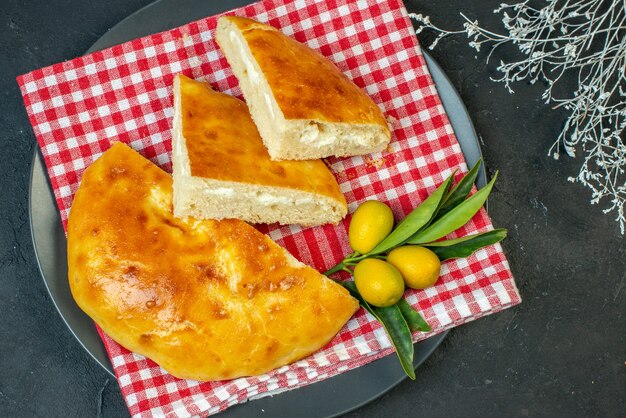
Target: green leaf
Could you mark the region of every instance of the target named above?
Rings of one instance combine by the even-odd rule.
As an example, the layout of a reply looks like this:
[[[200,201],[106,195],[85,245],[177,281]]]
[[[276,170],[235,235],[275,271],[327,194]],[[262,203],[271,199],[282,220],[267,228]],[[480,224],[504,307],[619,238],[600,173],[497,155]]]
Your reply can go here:
[[[483,188],[457,206],[445,215],[431,224],[425,229],[417,233],[406,242],[409,244],[421,244],[433,242],[466,224],[480,209],[483,205],[492,189],[494,183],[497,178],[497,171],[492,180]]]
[[[404,299],[400,299],[396,304],[400,310],[401,313],[408,325],[411,332],[419,331],[426,332],[432,331],[429,325],[417,311]]]
[[[445,241],[441,241],[423,244],[424,247],[427,247],[435,253],[442,262],[449,259],[467,257],[477,250],[484,247],[497,243],[507,236],[507,229],[496,229],[483,233],[475,234],[460,238]]]
[[[471,169],[447,195],[443,202],[441,207],[437,213],[436,218],[440,218],[457,206],[466,199],[470,192],[478,174],[482,159],[479,159]]]
[[[415,380],[415,372],[413,366],[413,360],[414,348],[411,333],[409,327],[398,306],[396,305],[384,308],[376,307],[368,304],[362,297],[358,291],[354,282],[350,281],[346,282],[336,281],[349,291],[351,295],[359,301],[360,305],[376,318],[382,324],[394,347],[403,369],[410,379]]]
[[[436,214],[450,186],[453,179],[453,175],[451,175],[426,199],[410,213],[405,218],[388,236],[367,254],[379,254],[384,252],[403,243],[417,232],[429,222]]]
[[[372,307],[377,317],[384,327],[394,346],[402,367],[406,374],[412,380],[416,380],[415,371],[413,367],[413,362],[414,348],[411,333],[407,323],[397,305],[383,308],[376,307]]]

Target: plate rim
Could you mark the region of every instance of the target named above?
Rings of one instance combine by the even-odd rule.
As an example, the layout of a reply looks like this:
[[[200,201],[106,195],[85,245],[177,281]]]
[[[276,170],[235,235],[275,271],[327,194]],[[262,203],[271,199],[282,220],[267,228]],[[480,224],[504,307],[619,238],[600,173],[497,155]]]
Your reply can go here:
[[[105,354],[103,359],[99,358],[86,344],[71,325],[66,317],[67,312],[61,308],[54,291],[49,283],[43,268],[37,243],[36,233],[37,223],[33,211],[35,170],[40,169],[43,173],[44,182],[47,187],[48,198],[52,197],[52,205],[56,215],[55,220],[57,224],[61,223],[60,218],[39,144],[36,145],[31,162],[29,182],[28,208],[31,239],[39,272],[49,296],[61,318],[74,337],[88,354],[109,374],[115,377],[110,360],[98,335],[98,338]],[[463,101],[448,76],[434,59],[426,51],[422,50],[423,55],[449,120],[458,140],[459,134],[450,113],[456,113],[455,119],[462,118],[460,131],[467,131],[467,136],[472,138],[475,148],[471,150],[475,157],[482,158],[482,151],[477,133]],[[100,45],[107,42],[108,38],[137,18],[161,4],[165,4],[173,0],[156,0],[132,13],[120,21],[100,37],[83,55],[108,47]],[[415,343],[415,347],[429,345],[419,359],[414,359],[414,368],[418,368],[430,356],[446,337],[450,330],[446,330],[425,340]],[[382,390],[351,405],[326,416],[335,416],[349,412],[362,406],[380,397],[406,379],[406,375],[402,375]],[[354,372],[368,367],[373,368],[385,360],[395,359],[395,355],[391,354],[358,368],[317,383],[325,383],[343,376],[344,378]],[[272,397],[265,397],[254,401],[236,405],[222,412],[222,416],[228,415],[232,411],[239,411],[244,407],[252,405],[257,406],[268,400],[275,401],[280,398]],[[254,2],[245,0],[228,0],[220,3],[219,7],[228,4],[223,11]],[[452,101],[458,109],[454,112],[448,111],[441,89],[441,81],[447,83],[445,94],[449,96],[447,100],[448,104]],[[486,175],[485,165],[483,162],[477,181],[478,185],[485,185]],[[279,394],[281,396],[300,392],[317,385],[313,384]],[[467,154],[468,150],[464,148],[462,142],[457,140],[468,165],[470,159]],[[92,321],[93,330],[97,333]],[[436,78],[441,80],[438,84]],[[177,23],[174,27],[181,26]]]

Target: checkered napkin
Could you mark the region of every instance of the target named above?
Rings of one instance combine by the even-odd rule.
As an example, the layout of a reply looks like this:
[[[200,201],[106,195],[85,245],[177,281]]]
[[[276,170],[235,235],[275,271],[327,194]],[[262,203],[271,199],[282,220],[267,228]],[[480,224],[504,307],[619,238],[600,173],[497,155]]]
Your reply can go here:
[[[388,116],[393,132],[392,142],[385,152],[362,157],[327,159],[353,212],[364,199],[377,199],[388,203],[400,220],[457,168],[457,181],[467,170],[463,157],[426,66],[402,0],[351,1],[347,0],[267,0],[230,12],[269,23],[324,54],[372,97]],[[210,17],[170,30],[18,76],[24,102],[43,155],[64,226],[83,171],[115,141],[124,141],[166,170],[171,170],[172,79],[178,73],[209,81],[217,90],[241,96],[237,81],[213,39],[217,17]],[[109,354],[123,394],[132,416],[185,416],[219,412],[232,405],[320,381],[394,352],[381,326],[361,309],[329,344],[311,357],[261,376],[205,383],[174,378],[148,359],[129,352],[101,332],[102,338]],[[421,291],[409,291],[407,300],[422,313],[434,331],[414,334],[415,342],[521,302],[501,246],[493,245],[467,258],[443,263],[440,280],[434,287]],[[322,271],[337,263],[348,251],[347,221],[337,226],[306,228],[295,226],[260,226],[262,230],[304,262]],[[488,216],[482,209],[471,222],[451,236],[457,236],[493,229]]]

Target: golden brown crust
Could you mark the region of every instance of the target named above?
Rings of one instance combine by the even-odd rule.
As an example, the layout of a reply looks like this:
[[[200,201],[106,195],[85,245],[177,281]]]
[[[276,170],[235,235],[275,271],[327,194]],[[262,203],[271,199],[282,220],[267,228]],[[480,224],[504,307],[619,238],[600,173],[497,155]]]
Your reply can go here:
[[[221,18],[230,21],[242,32],[254,57],[266,78],[276,100],[286,119],[310,119],[326,122],[381,125],[389,133],[387,123],[381,111],[371,98],[342,73],[335,65],[316,51],[285,35],[273,27],[247,18],[232,16],[226,16]]]
[[[244,102],[234,97],[214,91],[207,83],[193,80],[183,75],[177,75],[180,89],[183,136],[186,142],[192,176],[251,184],[289,188],[328,196],[345,204],[345,199],[333,175],[321,160],[287,161],[272,161]]]
[[[327,343],[358,308],[358,303],[341,287],[312,269],[290,259],[282,248],[244,222],[235,220],[217,221],[174,218],[172,214],[172,178],[125,145],[117,143],[87,169],[73,203],[68,224],[68,260],[70,288],[77,303],[110,336],[124,347],[153,359],[174,376],[199,380],[218,380],[260,374],[307,356]]]

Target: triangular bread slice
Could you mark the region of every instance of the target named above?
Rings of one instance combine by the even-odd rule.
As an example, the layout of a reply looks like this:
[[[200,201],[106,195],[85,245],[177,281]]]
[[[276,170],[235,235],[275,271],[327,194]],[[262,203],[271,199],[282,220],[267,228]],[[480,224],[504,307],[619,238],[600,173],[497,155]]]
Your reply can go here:
[[[245,18],[225,15],[218,20],[216,39],[239,81],[241,89],[269,153],[273,159],[309,159],[336,156],[361,155],[385,149],[390,141],[390,132],[383,113],[370,97],[343,74],[334,64],[317,52],[278,31],[274,27]]]
[[[208,83],[193,80],[183,75],[178,75],[174,82],[173,158],[174,193],[174,213],[178,216],[190,216],[215,219],[235,218],[254,223],[270,223],[316,225],[339,222],[347,213],[346,201],[333,175],[321,160],[293,161],[272,161],[250,116],[247,106],[237,98],[212,90]]]
[[[262,233],[240,220],[203,220],[175,218],[172,212],[172,180],[169,175],[125,145],[117,142],[86,170],[72,205],[67,228],[69,281],[72,294],[79,306],[112,338],[126,348],[150,358],[176,377],[206,381],[261,374],[305,357],[321,348],[335,335],[358,308],[358,302],[341,286],[300,262]]]

